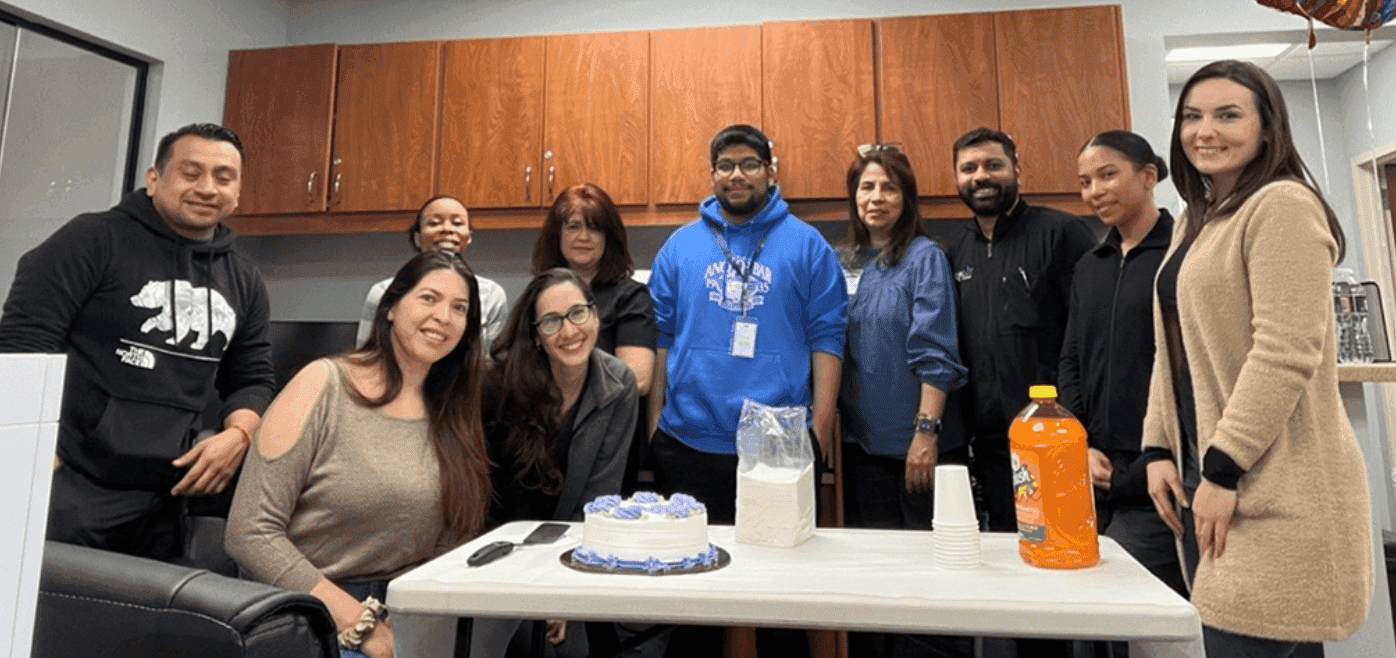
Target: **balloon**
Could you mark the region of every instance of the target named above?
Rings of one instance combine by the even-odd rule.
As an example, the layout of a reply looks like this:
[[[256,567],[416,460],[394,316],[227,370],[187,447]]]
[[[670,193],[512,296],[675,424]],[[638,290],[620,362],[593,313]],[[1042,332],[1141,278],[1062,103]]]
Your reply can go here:
[[[1303,16],[1312,20],[1317,20],[1339,29],[1360,30],[1373,30],[1390,20],[1396,12],[1396,0],[1257,0],[1258,4]]]

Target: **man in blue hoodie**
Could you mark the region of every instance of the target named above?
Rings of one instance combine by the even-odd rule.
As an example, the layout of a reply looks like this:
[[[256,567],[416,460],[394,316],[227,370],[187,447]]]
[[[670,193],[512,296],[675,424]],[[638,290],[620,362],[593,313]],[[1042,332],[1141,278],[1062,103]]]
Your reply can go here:
[[[651,445],[665,491],[693,494],[707,506],[710,522],[729,525],[735,520],[736,434],[743,396],[771,406],[810,406],[811,427],[826,461],[829,457],[845,330],[847,289],[835,253],[818,231],[791,213],[775,182],[776,169],[767,137],[755,127],[737,123],[720,131],[710,145],[712,195],[699,204],[700,218],[676,230],[656,255],[649,283],[656,317],[658,346],[650,418],[659,418]]]
[[[649,283],[656,319],[657,359],[650,397],[650,417],[659,419],[650,445],[663,491],[690,494],[705,504],[711,523],[734,524],[737,459],[735,442],[743,396],[771,406],[809,406],[812,429],[824,461],[831,458],[833,416],[840,379],[847,306],[846,285],[835,253],[818,231],[791,213],[775,182],[776,169],[769,139],[754,126],[738,124],[720,130],[710,145],[712,195],[699,204],[700,218],[674,231],[655,257]],[[722,634],[714,629],[687,627],[674,631],[666,657],[721,655]],[[756,633],[761,656],[809,656],[804,633],[762,631]]]
[[[231,130],[212,124],[190,124],[160,140],[155,165],[145,173],[146,189],[129,192],[109,211],[79,215],[21,258],[0,321],[0,352],[67,353],[67,366],[48,524],[49,539],[159,559],[179,557],[183,498],[221,493],[235,473],[273,393],[274,377],[268,340],[269,308],[267,292],[254,263],[232,249],[233,233],[221,223],[237,207],[243,162],[242,144]],[[223,402],[215,433],[195,444],[201,413],[215,391]]]

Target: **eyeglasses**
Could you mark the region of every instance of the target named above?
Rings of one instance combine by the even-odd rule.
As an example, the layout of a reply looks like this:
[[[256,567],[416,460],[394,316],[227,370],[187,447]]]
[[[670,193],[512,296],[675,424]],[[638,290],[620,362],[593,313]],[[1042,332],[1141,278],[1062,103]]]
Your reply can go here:
[[[858,156],[864,158],[870,157],[874,152],[884,152],[890,154],[900,154],[902,147],[901,143],[893,142],[887,143],[872,143],[860,145],[856,148]]]
[[[754,176],[762,172],[764,168],[769,164],[758,158],[751,157],[743,160],[739,163],[724,159],[713,162],[713,168],[719,175],[726,176],[731,176],[739,166],[742,173],[748,176]]]
[[[562,328],[562,323],[564,318],[574,325],[579,326],[589,321],[593,313],[593,303],[576,304],[568,309],[565,314],[546,314],[533,323],[541,335],[550,336],[559,332]]]

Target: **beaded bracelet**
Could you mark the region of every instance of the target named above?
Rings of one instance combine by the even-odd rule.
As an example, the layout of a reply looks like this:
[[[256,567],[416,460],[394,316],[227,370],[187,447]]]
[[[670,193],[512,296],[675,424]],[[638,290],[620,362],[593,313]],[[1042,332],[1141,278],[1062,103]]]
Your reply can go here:
[[[385,609],[384,604],[370,596],[363,601],[363,609],[354,625],[338,634],[338,640],[341,648],[357,651],[362,644],[364,637],[370,633],[375,628]]]

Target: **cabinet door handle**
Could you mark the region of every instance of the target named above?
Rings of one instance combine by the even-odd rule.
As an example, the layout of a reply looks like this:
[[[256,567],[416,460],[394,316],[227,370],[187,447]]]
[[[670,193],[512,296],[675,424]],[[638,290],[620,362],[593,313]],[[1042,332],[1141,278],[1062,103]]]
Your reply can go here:
[[[312,171],[309,175],[306,185],[307,194],[313,201],[313,193],[314,183],[316,176],[316,172]]]
[[[549,166],[548,170],[547,189],[547,199],[553,199],[553,187],[555,175],[555,166]]]
[[[342,172],[336,171],[332,185],[331,192],[332,202],[337,203],[339,202],[338,195],[339,194]],[[342,163],[342,159],[338,157],[333,157],[331,164],[333,169],[338,169]]]
[[[531,166],[525,166],[524,180],[525,202],[531,202],[531,178],[532,170]]]

